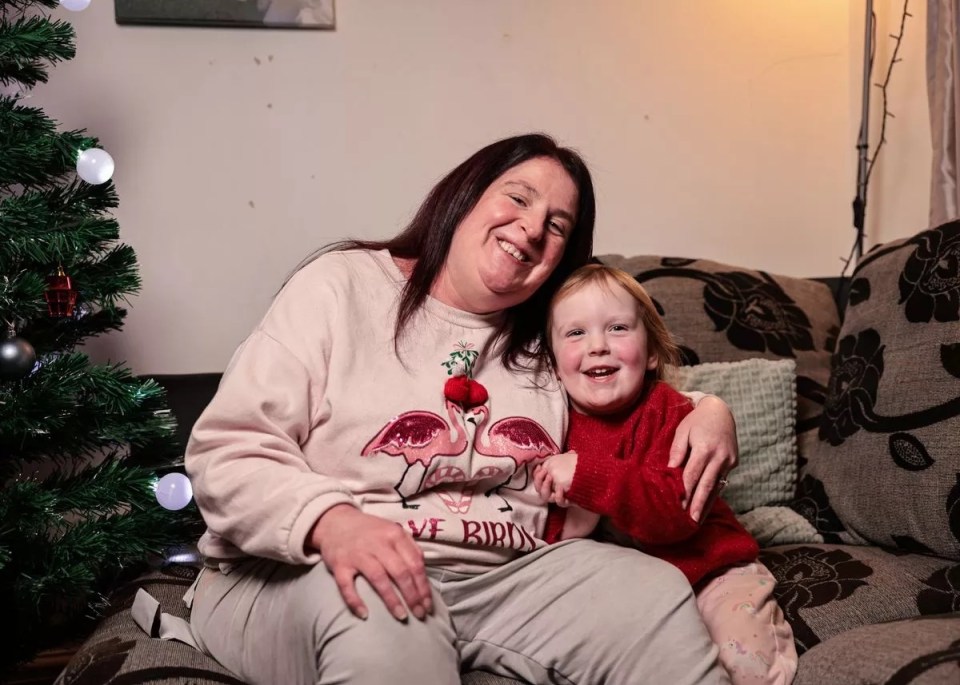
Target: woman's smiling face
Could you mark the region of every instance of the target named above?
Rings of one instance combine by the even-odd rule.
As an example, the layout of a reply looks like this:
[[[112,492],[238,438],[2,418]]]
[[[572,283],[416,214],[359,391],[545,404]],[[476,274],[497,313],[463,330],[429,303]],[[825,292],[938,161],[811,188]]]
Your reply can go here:
[[[431,291],[433,297],[455,308],[476,313],[488,313],[505,309],[525,301],[546,281],[562,259],[577,213],[578,193],[575,183],[560,163],[551,158],[537,157],[516,165],[497,178],[486,190],[457,228],[445,263]]]

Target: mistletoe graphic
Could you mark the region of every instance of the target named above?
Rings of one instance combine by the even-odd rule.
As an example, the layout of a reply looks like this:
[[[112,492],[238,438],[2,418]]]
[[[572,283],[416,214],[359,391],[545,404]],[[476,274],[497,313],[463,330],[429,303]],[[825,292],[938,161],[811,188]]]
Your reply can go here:
[[[472,344],[460,340],[447,360],[440,364],[447,369],[448,379],[444,386],[444,397],[449,401],[459,404],[462,409],[467,409],[484,404],[488,398],[487,390],[483,385],[473,379],[473,369],[479,355]]]
[[[472,378],[473,367],[480,353],[474,349],[474,345],[463,341],[459,341],[456,346],[455,350],[449,354],[449,359],[441,363],[447,370],[447,376],[460,375],[464,375],[468,378]]]

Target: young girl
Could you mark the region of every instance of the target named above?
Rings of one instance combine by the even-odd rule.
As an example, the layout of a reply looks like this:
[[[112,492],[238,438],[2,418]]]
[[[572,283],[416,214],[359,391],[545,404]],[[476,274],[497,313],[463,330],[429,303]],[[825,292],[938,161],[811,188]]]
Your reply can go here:
[[[558,504],[548,515],[546,538],[549,542],[590,535],[599,526],[600,537],[638,548],[677,566],[693,585],[702,617],[720,652],[720,660],[736,685],[763,683],[790,684],[796,671],[797,657],[791,630],[773,596],[774,576],[757,560],[758,546],[724,501],[717,499],[705,511],[702,524],[695,522],[683,507],[684,488],[681,469],[667,466],[670,445],[678,422],[692,410],[689,400],[663,381],[666,368],[677,363],[678,351],[647,293],[628,273],[605,266],[589,264],[572,274],[552,299],[547,326],[548,342],[559,378],[565,387],[571,407],[568,437],[568,452],[547,458],[535,471],[535,482],[543,499]]]

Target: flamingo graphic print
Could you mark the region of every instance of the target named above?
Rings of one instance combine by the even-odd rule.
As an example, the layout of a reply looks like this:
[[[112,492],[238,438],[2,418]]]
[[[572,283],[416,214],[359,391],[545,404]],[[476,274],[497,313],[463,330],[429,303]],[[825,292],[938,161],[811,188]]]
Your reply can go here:
[[[449,424],[436,414],[428,411],[417,410],[405,412],[387,423],[363,449],[360,455],[367,457],[381,453],[405,458],[407,466],[394,488],[404,509],[417,509],[420,505],[408,503],[407,498],[421,491],[431,460],[441,456],[458,456],[466,451],[468,443],[466,430],[463,420],[463,411],[460,405],[447,399],[445,403],[450,420]],[[404,493],[403,484],[410,470],[415,464],[419,464],[422,471],[416,488]]]
[[[534,421],[526,417],[511,416],[498,420],[484,434],[484,429],[490,418],[489,410],[486,404],[475,408],[474,413],[469,419],[472,423],[476,415],[481,416],[475,433],[473,446],[475,451],[486,456],[510,458],[513,462],[513,467],[507,479],[485,493],[488,496],[496,492],[500,496],[500,489],[523,490],[529,482],[529,463],[559,453],[559,448],[544,428]],[[523,472],[523,482],[519,485],[512,484],[519,472]],[[499,511],[509,511],[513,509],[504,497],[504,505]]]
[[[538,423],[526,417],[512,416],[498,420],[483,433],[490,418],[489,397],[483,385],[473,379],[473,371],[479,355],[472,344],[460,341],[442,364],[449,377],[443,389],[449,423],[435,413],[424,410],[407,411],[388,421],[360,452],[364,458],[380,454],[403,458],[407,465],[394,488],[404,509],[416,509],[420,506],[407,501],[421,491],[436,489],[436,493],[448,510],[461,516],[469,511],[479,481],[501,482],[486,491],[486,497],[502,489],[523,490],[529,482],[528,462],[560,452],[558,446]],[[431,471],[431,463],[439,457],[458,457],[466,453],[471,444],[467,422],[473,426],[472,452],[496,460],[508,459],[513,463],[502,468],[488,464],[477,469],[467,463],[443,465]],[[415,488],[407,481],[411,469],[421,472]],[[500,511],[511,511],[512,507],[505,498]],[[523,484],[513,484],[519,471],[523,472]]]

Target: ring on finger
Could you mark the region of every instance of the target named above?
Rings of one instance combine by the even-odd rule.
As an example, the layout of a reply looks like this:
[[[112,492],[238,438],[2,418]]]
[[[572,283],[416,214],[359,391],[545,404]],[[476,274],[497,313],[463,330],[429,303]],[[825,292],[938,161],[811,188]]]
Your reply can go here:
[[[723,489],[727,487],[728,483],[728,479],[725,477],[721,477],[718,481],[718,490],[722,491]]]

